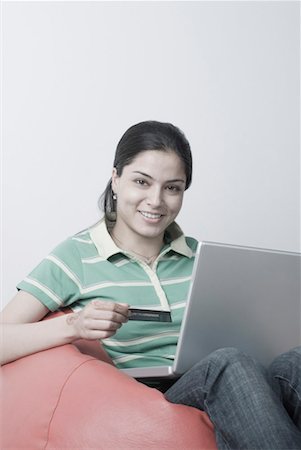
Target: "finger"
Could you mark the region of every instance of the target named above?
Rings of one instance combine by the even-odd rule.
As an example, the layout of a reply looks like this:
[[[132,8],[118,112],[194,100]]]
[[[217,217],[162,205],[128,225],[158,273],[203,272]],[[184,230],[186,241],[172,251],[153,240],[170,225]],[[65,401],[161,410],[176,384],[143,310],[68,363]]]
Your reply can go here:
[[[91,303],[95,309],[106,310],[111,311],[115,311],[123,315],[127,316],[128,314],[128,309],[129,305],[125,303],[119,303],[108,301],[104,301],[100,300],[96,299],[98,300],[94,300]]]
[[[128,321],[128,317],[126,314],[126,316],[117,312],[109,310],[97,309],[91,309],[87,315],[86,316],[87,319],[100,320],[108,320],[114,322],[120,323],[124,323]]]

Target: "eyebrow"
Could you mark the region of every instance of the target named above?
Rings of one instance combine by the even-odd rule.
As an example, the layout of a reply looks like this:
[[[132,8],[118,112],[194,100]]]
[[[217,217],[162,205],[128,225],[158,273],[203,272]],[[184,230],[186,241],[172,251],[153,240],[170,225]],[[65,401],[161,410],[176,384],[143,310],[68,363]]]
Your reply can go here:
[[[153,180],[154,178],[148,174],[145,173],[140,171],[133,171],[133,173],[139,174]],[[168,180],[165,182],[169,183],[176,182],[180,182],[185,184],[185,180],[181,179],[171,179],[173,180]]]

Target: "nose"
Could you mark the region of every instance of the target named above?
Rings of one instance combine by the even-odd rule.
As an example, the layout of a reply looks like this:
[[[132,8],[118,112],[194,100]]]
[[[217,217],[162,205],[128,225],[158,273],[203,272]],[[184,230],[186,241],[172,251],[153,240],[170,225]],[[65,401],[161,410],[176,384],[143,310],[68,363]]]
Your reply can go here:
[[[157,208],[160,206],[161,206],[163,200],[162,196],[162,192],[160,187],[153,186],[148,190],[147,203],[147,204],[153,208]]]

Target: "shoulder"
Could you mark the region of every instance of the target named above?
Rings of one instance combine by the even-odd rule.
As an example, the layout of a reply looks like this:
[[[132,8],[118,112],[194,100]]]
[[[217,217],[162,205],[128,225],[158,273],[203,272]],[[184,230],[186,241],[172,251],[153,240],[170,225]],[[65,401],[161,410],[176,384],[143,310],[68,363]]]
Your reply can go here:
[[[52,250],[50,254],[57,257],[62,260],[79,259],[83,257],[88,256],[95,253],[95,247],[92,240],[90,236],[89,229],[87,229],[69,237],[60,243]]]

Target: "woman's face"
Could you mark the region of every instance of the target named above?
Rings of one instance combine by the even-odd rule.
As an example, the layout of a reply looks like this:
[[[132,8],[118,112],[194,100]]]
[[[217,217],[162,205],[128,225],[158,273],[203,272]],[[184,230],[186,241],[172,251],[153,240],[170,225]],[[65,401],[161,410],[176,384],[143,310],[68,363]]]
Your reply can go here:
[[[124,242],[125,239],[133,240],[133,238],[140,238],[163,239],[164,231],[175,219],[181,208],[186,182],[186,177],[183,163],[174,151],[165,151],[152,150],[142,152],[128,165],[124,167],[121,176],[118,176],[115,168],[113,169],[112,180],[112,188],[114,193],[117,194],[117,218],[115,228],[116,236]]]

